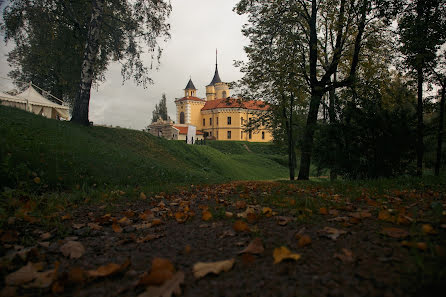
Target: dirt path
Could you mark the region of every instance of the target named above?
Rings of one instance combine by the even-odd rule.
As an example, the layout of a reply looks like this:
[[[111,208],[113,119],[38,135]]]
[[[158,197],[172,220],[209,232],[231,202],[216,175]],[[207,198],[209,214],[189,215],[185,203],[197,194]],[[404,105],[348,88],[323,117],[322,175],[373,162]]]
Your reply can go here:
[[[444,203],[444,192],[420,193],[395,191],[376,198],[365,192],[354,199],[336,193],[331,188],[303,187],[281,183],[261,183],[257,182],[187,188],[170,195],[161,194],[134,202],[121,204],[112,211],[103,206],[87,206],[78,208],[64,218],[67,233],[55,235],[54,230],[17,221],[10,225],[10,230],[2,230],[2,296],[46,295],[95,296],[170,296],[167,291],[181,288],[181,296],[438,296],[445,287],[444,278],[446,235],[444,213],[437,217],[430,211],[432,203]],[[214,262],[232,259],[234,263],[227,269],[198,278],[194,274],[194,266],[199,262]],[[285,259],[274,264],[280,247],[287,247],[298,259]],[[256,238],[263,248],[240,254]],[[30,236],[28,249],[19,247],[17,242],[23,235]],[[157,258],[167,259],[158,270],[155,264]],[[152,293],[161,287],[166,295]],[[185,281],[172,282],[183,274]],[[145,291],[148,285],[152,286],[150,294]],[[41,263],[39,267],[28,263]]]

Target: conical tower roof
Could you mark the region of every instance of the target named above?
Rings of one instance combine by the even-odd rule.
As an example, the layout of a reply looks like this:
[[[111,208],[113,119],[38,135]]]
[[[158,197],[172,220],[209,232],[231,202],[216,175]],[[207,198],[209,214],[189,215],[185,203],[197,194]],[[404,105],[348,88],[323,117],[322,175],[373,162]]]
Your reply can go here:
[[[196,89],[191,79],[191,77],[187,84],[185,88],[185,90],[189,89],[196,90]]]
[[[222,82],[219,76],[217,64],[216,65],[214,76],[212,80],[209,85],[215,85],[216,83],[220,83]]]

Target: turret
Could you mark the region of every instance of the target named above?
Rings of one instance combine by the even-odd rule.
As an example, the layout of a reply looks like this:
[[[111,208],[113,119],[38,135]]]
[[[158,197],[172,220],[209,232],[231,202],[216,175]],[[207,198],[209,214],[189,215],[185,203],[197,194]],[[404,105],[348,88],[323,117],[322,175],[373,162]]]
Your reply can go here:
[[[226,83],[223,83],[220,78],[218,71],[217,54],[217,50],[216,52],[216,57],[215,72],[212,80],[208,86],[206,86],[206,93],[207,101],[209,101],[222,98],[226,98],[230,96],[229,89],[229,88]]]
[[[194,85],[191,79],[190,79],[186,86],[185,90],[184,88],[185,93],[185,97],[196,97],[196,92],[197,90]]]

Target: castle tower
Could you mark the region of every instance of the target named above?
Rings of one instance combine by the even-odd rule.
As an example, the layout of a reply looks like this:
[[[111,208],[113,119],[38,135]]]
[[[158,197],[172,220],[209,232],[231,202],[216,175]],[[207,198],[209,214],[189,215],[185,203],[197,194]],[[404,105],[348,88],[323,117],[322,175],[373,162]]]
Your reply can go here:
[[[185,93],[185,97],[196,97],[196,92],[197,90],[194,85],[191,79],[190,79],[186,86],[185,90],[184,88]]]
[[[228,85],[225,83],[221,81],[218,71],[217,52],[216,50],[216,57],[215,72],[212,80],[209,85],[206,86],[206,100],[209,101],[222,98],[226,98],[230,96],[229,89]]]

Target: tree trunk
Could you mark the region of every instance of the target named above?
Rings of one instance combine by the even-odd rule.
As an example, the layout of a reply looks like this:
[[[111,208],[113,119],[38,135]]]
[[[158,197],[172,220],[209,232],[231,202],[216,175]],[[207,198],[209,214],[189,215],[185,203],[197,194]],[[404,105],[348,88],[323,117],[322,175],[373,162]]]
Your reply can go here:
[[[424,134],[423,115],[423,70],[421,67],[418,67],[417,72],[417,86],[418,90],[417,91],[418,100],[417,105],[417,141],[416,145],[417,161],[417,176],[422,176],[423,172],[423,156],[424,152],[423,135]]]
[[[85,43],[84,57],[81,69],[79,90],[73,108],[73,112],[71,121],[85,125],[89,125],[89,106],[91,86],[94,76],[94,67],[99,49],[99,37],[100,29],[104,7],[104,0],[93,0],[92,7],[91,17],[86,44]]]
[[[336,118],[335,105],[336,104],[335,99],[336,94],[335,93],[335,89],[331,89],[329,92],[329,119],[330,123],[329,125],[333,128],[336,122]],[[334,164],[332,164],[332,168],[330,168],[330,180],[333,181],[337,179],[337,172],[335,168],[337,160],[336,159],[336,154],[335,157]],[[333,82],[336,83],[336,73],[335,71],[333,78]],[[334,137],[332,137],[332,135],[329,137],[334,139],[331,140],[335,141]],[[332,132],[335,129],[331,129]]]
[[[288,158],[289,174],[290,180],[294,180],[295,178],[295,160],[296,162],[295,153],[295,148],[293,136],[293,127],[292,122],[294,99],[292,95],[290,102],[290,109],[289,120],[288,118],[285,105],[283,108],[283,115],[286,120],[286,130],[288,138]]]
[[[444,118],[445,100],[446,79],[443,83],[441,95],[440,107],[438,132],[437,145],[436,159],[435,172],[435,176],[439,176],[440,172],[441,165],[442,149],[443,136]]]
[[[302,145],[301,159],[298,180],[309,180],[309,175],[310,169],[311,157],[313,146],[314,133],[316,128],[317,122],[317,118],[319,107],[323,93],[313,90],[311,95],[309,112],[308,115]]]

